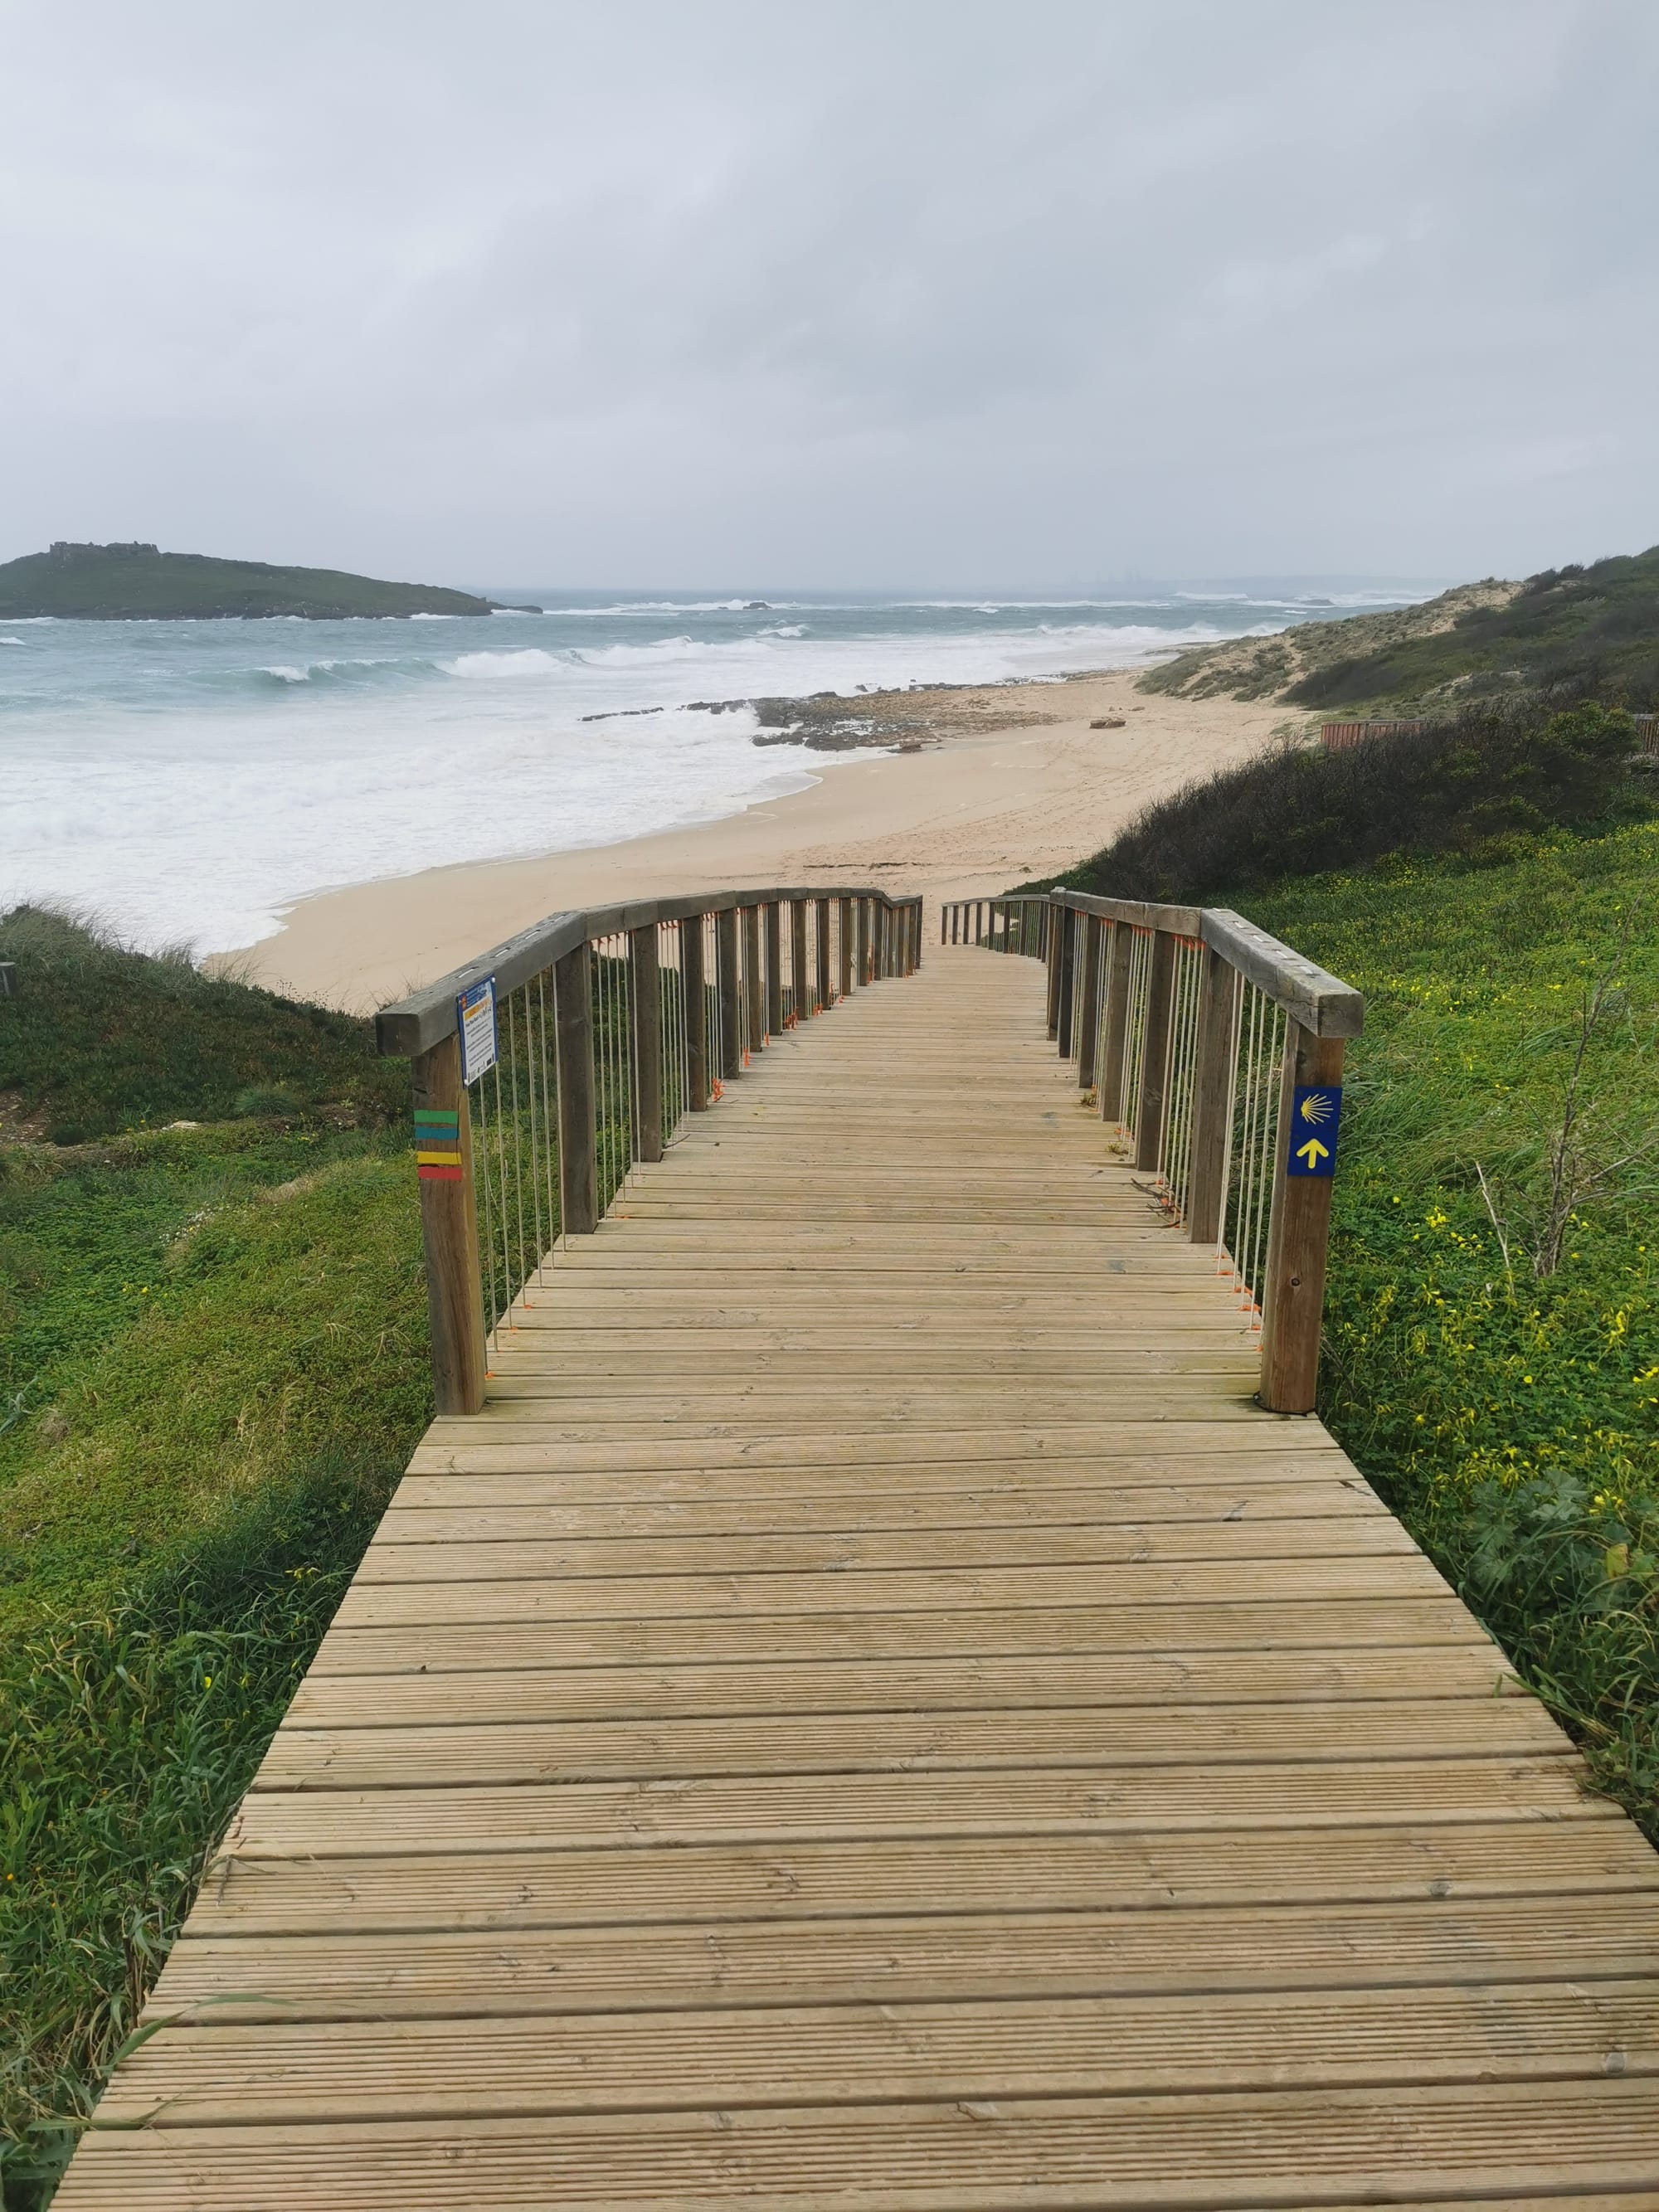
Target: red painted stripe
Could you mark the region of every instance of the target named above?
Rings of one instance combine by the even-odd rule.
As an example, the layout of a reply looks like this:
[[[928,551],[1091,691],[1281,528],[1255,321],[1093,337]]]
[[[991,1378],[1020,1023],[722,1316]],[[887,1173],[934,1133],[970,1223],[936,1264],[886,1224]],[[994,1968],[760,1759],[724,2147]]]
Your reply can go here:
[[[417,1169],[418,1180],[429,1180],[459,1181],[462,1179],[462,1171],[459,1166],[450,1167],[422,1165]]]

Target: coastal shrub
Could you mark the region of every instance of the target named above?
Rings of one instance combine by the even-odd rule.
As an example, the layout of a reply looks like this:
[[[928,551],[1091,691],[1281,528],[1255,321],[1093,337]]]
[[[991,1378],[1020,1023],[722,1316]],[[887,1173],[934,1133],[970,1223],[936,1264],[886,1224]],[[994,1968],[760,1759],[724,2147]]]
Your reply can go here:
[[[1504,605],[1469,606],[1449,626],[1316,666],[1281,695],[1294,704],[1326,710],[1390,699],[1406,702],[1443,695],[1454,686],[1472,693],[1511,691],[1518,682],[1536,690],[1563,686],[1613,691],[1640,708],[1659,699],[1659,546],[1644,551],[1532,575]]]
[[[293,1117],[303,1112],[303,1106],[290,1091],[274,1086],[255,1085],[240,1092],[234,1102],[233,1111],[238,1117],[256,1118]]]
[[[138,1126],[226,1117],[250,1087],[276,1084],[301,1107],[332,1104],[366,1122],[383,1122],[401,1110],[408,1083],[402,1064],[379,1060],[368,1021],[280,997],[234,979],[202,974],[181,951],[156,956],[132,951],[93,925],[43,908],[24,906],[0,916],[0,959],[16,963],[19,995],[0,1000],[0,1096],[9,1095],[17,1115],[59,1143],[82,1143]]]
[[[1455,853],[1476,860],[1502,858],[1507,839],[1601,816],[1616,802],[1635,815],[1652,811],[1654,803],[1626,770],[1636,738],[1626,712],[1592,702],[1553,713],[1534,702],[1472,708],[1419,735],[1376,736],[1337,751],[1291,744],[1195,782],[1146,808],[1109,847],[1060,879],[1073,888],[1133,898],[1219,902],[1220,893],[1244,894],[1306,872],[1355,866],[1401,850]]]

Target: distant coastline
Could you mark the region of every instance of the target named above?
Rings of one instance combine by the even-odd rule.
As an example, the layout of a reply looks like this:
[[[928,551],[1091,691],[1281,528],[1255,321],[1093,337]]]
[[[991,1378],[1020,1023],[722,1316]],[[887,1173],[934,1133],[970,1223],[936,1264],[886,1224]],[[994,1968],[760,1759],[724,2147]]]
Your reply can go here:
[[[418,615],[481,616],[501,612],[541,612],[538,607],[506,607],[483,597],[447,587],[388,581],[343,572],[160,551],[155,544],[140,542],[100,544],[56,541],[45,551],[0,564],[0,620],[75,619],[82,621],[408,618]]]

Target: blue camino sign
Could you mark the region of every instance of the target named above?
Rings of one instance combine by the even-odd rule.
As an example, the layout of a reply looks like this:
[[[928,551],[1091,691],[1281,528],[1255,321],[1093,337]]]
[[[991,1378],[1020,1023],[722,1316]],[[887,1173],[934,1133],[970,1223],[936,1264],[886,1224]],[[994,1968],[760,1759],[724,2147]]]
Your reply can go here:
[[[1340,1086],[1297,1086],[1292,1097],[1285,1168],[1288,1176],[1331,1177],[1334,1173],[1342,1093]]]

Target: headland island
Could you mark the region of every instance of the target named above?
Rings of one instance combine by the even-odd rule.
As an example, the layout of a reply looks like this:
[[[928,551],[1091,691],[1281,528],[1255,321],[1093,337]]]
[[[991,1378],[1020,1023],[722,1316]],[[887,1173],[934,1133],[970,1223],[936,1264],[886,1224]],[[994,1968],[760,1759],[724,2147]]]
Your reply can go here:
[[[418,615],[481,616],[501,611],[493,600],[448,587],[385,581],[343,572],[161,551],[154,543],[79,544],[59,540],[41,552],[0,564],[0,622],[52,618],[90,621],[247,619],[287,617],[321,620],[408,617]]]

